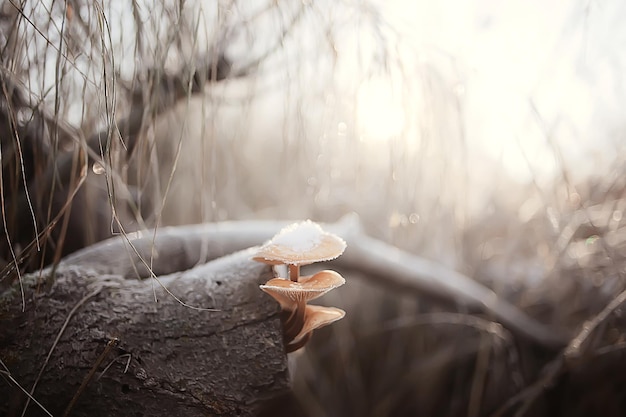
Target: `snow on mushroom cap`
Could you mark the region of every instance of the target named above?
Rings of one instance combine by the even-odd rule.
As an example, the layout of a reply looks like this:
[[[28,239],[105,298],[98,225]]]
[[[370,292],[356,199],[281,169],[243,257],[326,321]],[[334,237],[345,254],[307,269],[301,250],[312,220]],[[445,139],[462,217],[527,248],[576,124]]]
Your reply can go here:
[[[320,243],[320,239],[324,232],[319,225],[309,220],[308,221],[293,224],[281,230],[272,240],[273,244],[282,246],[293,250],[302,252],[311,250]]]
[[[311,276],[301,277],[300,282],[295,282],[281,278],[274,278],[270,280],[264,285],[259,286],[263,291],[269,294],[280,303],[283,310],[293,310],[297,301],[308,301],[319,297],[331,290],[344,284],[345,280],[342,276],[334,271],[326,270],[317,273]]]
[[[309,220],[293,224],[281,230],[277,235],[259,249],[253,260],[275,265],[280,264],[304,265],[316,262],[332,260],[341,255],[345,249],[346,243],[336,235],[323,231],[319,225]]]

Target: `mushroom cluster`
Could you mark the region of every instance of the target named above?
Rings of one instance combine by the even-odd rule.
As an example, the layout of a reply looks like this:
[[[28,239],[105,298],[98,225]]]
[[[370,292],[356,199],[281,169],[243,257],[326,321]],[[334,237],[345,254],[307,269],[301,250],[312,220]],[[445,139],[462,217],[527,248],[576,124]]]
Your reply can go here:
[[[253,259],[271,265],[286,265],[288,269],[288,277],[276,277],[259,287],[274,298],[281,305],[285,345],[288,353],[297,350],[306,344],[314,330],[329,324],[344,317],[345,312],[339,308],[308,305],[308,301],[315,299],[344,284],[345,280],[340,274],[331,270],[324,270],[309,276],[300,276],[300,266],[335,259],[345,251],[346,243],[336,235],[326,232],[316,223],[309,220],[293,224],[283,229],[269,241],[260,247]]]

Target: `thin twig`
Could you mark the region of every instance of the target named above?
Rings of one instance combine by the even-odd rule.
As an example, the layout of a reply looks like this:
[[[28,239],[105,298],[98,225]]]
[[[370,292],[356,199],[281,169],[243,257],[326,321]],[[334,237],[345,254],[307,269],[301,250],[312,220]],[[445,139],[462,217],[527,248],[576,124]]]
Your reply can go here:
[[[610,315],[626,301],[626,291],[624,291],[616,297],[599,313],[592,319],[583,324],[581,329],[577,336],[573,338],[565,349],[552,361],[544,367],[543,375],[539,379],[515,396],[511,398],[497,411],[493,415],[493,417],[499,417],[512,408],[518,406],[515,416],[518,417],[524,416],[529,409],[545,391],[555,383],[556,379],[566,371],[569,364],[573,361],[586,356],[588,346],[587,342],[596,329],[606,322]],[[591,359],[593,355],[587,357]]]
[[[423,294],[429,294],[458,303],[479,308],[492,315],[499,321],[518,333],[546,347],[559,348],[566,344],[566,336],[557,329],[551,328],[535,320],[489,288],[455,270],[450,269],[436,262],[425,259],[399,249],[384,242],[369,237],[359,232],[353,236],[344,237],[348,245],[346,252],[336,263],[344,263],[351,268],[365,271],[377,279],[383,278],[387,283]]]
[[[626,289],[616,297],[599,313],[592,319],[584,323],[580,332],[569,344],[565,350],[564,353],[565,358],[569,360],[582,356],[586,342],[594,331],[607,320],[610,315],[626,301]]]
[[[40,403],[25,389],[14,379],[10,372],[8,368],[0,358],[0,365],[6,370],[0,370],[0,374],[5,376],[26,395],[37,405],[50,417],[55,417]]]
[[[346,240],[347,248],[343,256],[330,262],[338,268],[362,272],[364,277],[374,280],[377,285],[385,285],[411,292],[417,296],[434,295],[441,299],[480,309],[488,313],[496,320],[512,331],[541,346],[557,350],[563,348],[570,339],[558,330],[539,322],[480,282],[435,262],[401,250],[391,245],[367,236],[361,229],[357,218],[347,216],[336,223],[323,225],[325,229],[337,234]],[[116,248],[111,241],[107,242],[107,253],[120,259],[128,254],[128,243],[141,264],[148,268],[148,264],[137,248],[138,245],[157,246],[160,260],[167,260],[170,252],[180,254],[179,244],[168,246],[168,236],[174,240],[183,239],[191,245],[200,245],[204,242],[219,242],[223,255],[258,245],[269,239],[289,222],[279,221],[233,221],[176,228],[160,229],[160,242],[155,241],[152,235],[136,239],[125,236]],[[93,256],[98,251],[98,244],[69,258],[66,262],[88,262],[92,268],[110,270],[112,266],[105,260],[99,260]],[[131,268],[118,263],[116,268]],[[99,262],[107,262],[106,267],[99,266]],[[157,279],[156,275],[150,271],[150,277]],[[159,265],[160,270],[167,266]]]
[[[101,353],[88,373],[83,380],[79,388],[76,392],[68,405],[65,410],[63,417],[67,417],[71,411],[78,399],[89,383],[100,365],[109,354],[112,349],[119,343],[119,339],[115,338],[110,339],[102,353]]]
[[[557,358],[544,367],[541,377],[536,381],[518,394],[510,398],[490,417],[501,417],[512,408],[519,405],[514,417],[522,417],[535,402],[545,390],[549,388],[553,383],[564,371],[564,361],[560,354]]]
[[[127,359],[124,369],[123,373],[125,374],[128,370],[130,363],[132,359],[132,355],[130,353],[126,353],[126,354],[121,355],[111,360],[103,370],[98,376],[95,381],[97,381],[107,372],[112,365],[120,359],[123,358]]]
[[[471,389],[467,417],[475,417],[480,415],[481,405],[485,388],[485,384],[489,367],[489,361],[491,354],[493,340],[490,333],[482,333],[480,337],[479,347],[477,351],[475,369],[471,387]]]
[[[24,417],[28,407],[30,399],[34,392],[53,353],[60,339],[67,327],[71,319],[78,309],[86,302],[91,298],[94,297],[100,293],[103,287],[99,285],[95,290],[88,294],[76,303],[76,304],[69,313],[63,325],[59,331],[51,347],[45,360],[31,389],[29,397],[27,400],[22,413],[21,416]]]

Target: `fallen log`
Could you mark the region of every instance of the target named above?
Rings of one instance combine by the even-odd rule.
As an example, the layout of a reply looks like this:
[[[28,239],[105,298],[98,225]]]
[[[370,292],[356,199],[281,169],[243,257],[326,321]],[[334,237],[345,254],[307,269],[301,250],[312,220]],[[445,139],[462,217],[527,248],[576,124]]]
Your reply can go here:
[[[0,297],[0,390],[0,415],[15,416],[25,415],[84,416],[135,416],[180,415],[189,416],[254,415],[265,400],[284,393],[288,388],[288,374],[278,307],[257,286],[271,278],[271,269],[250,259],[250,251],[243,251],[185,270],[173,261],[171,271],[145,280],[139,280],[111,267],[108,273],[85,263],[66,261],[56,268],[23,277],[25,308],[23,312],[19,286],[15,285]],[[95,265],[108,261],[114,266],[117,260],[104,250],[106,245],[86,250]]]
[[[482,311],[517,335],[548,349],[560,349],[566,345],[570,337],[559,329],[551,328],[535,320],[489,288],[460,273],[435,262],[406,252],[368,236],[362,229],[356,216],[347,216],[336,223],[323,225],[324,229],[340,236],[348,242],[345,254],[330,263],[334,268],[346,271],[358,271],[363,276],[374,280],[381,284],[421,295],[429,296],[455,304]],[[230,222],[162,228],[157,231],[102,242],[67,258],[65,262],[80,265],[87,265],[102,273],[113,273],[129,277],[148,277],[153,273],[158,275],[191,267],[196,264],[239,250],[262,244],[290,222],[278,221],[235,221]]]
[[[29,394],[33,396],[27,415],[45,415],[43,408],[54,410],[54,415],[146,415],[244,415],[254,413],[261,402],[287,388],[287,369],[277,308],[257,287],[271,276],[270,270],[250,260],[254,249],[239,251],[262,243],[272,237],[287,222],[245,221],[166,228],[116,238],[94,245],[64,259],[56,268],[24,277],[26,312],[21,312],[22,302],[17,284],[1,298],[0,333],[0,372],[8,382],[0,388],[0,412],[17,410],[19,416]],[[337,223],[325,225],[325,229],[343,237],[349,245],[344,255],[331,263],[339,269],[353,270],[382,283],[483,310],[516,334],[551,350],[564,346],[566,336],[536,321],[483,285],[441,265],[405,252],[367,236],[355,221],[347,219]]]

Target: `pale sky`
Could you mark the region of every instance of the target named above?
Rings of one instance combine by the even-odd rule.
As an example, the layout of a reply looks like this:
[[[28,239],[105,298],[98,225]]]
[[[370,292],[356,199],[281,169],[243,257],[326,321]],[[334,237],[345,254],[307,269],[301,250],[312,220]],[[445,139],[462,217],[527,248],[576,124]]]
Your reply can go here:
[[[454,75],[447,81],[452,85],[457,81],[464,114],[464,126],[469,148],[476,151],[476,155],[498,160],[514,177],[524,180],[534,177],[551,176],[558,170],[551,142],[560,149],[569,168],[587,173],[595,169],[601,161],[612,158],[621,146],[620,132],[623,128],[623,102],[626,98],[626,91],[620,82],[626,66],[626,31],[621,23],[626,17],[626,6],[620,1],[540,1],[536,0],[494,1],[411,1],[398,0],[385,3],[387,16],[436,69],[446,61],[454,63]]]

